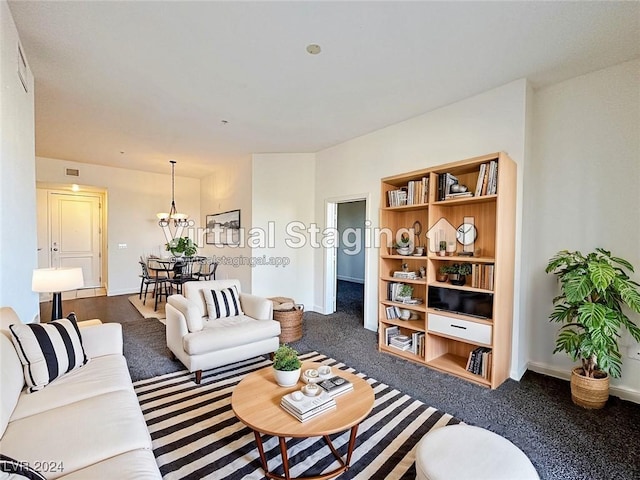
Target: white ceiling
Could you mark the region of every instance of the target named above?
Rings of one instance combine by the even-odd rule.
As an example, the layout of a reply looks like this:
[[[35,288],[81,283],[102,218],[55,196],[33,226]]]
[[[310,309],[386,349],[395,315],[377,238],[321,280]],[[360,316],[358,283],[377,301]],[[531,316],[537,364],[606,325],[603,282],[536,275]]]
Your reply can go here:
[[[40,156],[169,173],[168,159],[177,159],[177,175],[199,177],[211,172],[216,162],[233,160],[253,153],[317,151],[526,76],[539,87],[640,56],[640,2],[178,2],[17,2],[9,4],[36,81],[36,153]],[[309,43],[319,43],[323,52],[313,57],[304,50]]]

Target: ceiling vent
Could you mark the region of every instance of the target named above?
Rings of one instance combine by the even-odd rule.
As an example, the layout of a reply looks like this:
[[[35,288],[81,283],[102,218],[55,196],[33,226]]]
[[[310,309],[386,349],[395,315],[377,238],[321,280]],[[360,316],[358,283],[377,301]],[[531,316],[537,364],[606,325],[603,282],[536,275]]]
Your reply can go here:
[[[68,176],[79,177],[79,169],[66,168],[65,171],[65,175]]]

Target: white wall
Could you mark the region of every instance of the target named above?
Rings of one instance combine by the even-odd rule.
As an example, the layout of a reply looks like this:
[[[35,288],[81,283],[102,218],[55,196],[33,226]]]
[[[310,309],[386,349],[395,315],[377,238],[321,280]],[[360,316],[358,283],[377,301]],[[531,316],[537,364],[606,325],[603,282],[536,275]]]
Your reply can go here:
[[[268,231],[270,221],[275,234],[272,246],[254,248],[253,256],[257,258],[279,258],[290,263],[286,266],[267,265],[254,267],[252,278],[252,293],[266,297],[279,296],[292,298],[298,303],[303,303],[308,310],[313,308],[313,293],[314,249],[308,241],[309,235],[305,234],[305,242],[299,241],[297,235],[287,233],[287,225],[291,222],[301,222],[302,229],[296,229],[296,233],[305,230],[314,220],[314,186],[315,154],[255,154],[253,158],[253,194],[252,198],[253,226]],[[287,246],[286,240],[293,242],[293,246]]]
[[[379,226],[378,210],[380,202],[380,178],[386,176],[498,151],[506,151],[518,165],[517,245],[519,246],[522,202],[522,175],[525,156],[525,115],[527,84],[526,80],[520,80],[406,121],[349,141],[318,153],[316,163],[316,219],[323,219],[325,199],[352,194],[368,193],[370,197],[367,208],[367,216],[374,228]],[[365,285],[365,327],[375,331],[377,327],[377,303],[378,249],[370,248],[366,253],[369,268]],[[322,307],[324,298],[323,284],[323,252],[315,252],[315,301]],[[520,319],[515,307],[513,358],[517,360],[519,348],[517,330]],[[515,291],[520,292],[520,251],[517,247]],[[515,370],[523,370],[515,361]]]
[[[34,83],[31,71],[27,66],[26,77],[28,92],[25,91],[17,73],[18,67],[17,48],[19,37],[7,3],[3,0],[0,4],[0,156],[1,163],[0,194],[0,305],[13,307],[23,322],[31,322],[39,313],[38,295],[31,291],[32,270],[37,267],[35,168],[34,103]]]
[[[140,267],[138,263],[141,254],[166,254],[164,247],[166,241],[163,231],[157,224],[156,213],[169,211],[171,201],[171,181],[170,166],[167,161],[167,175],[55,159],[36,157],[36,175],[38,182],[58,184],[67,184],[76,183],[82,186],[100,187],[106,190],[107,229],[106,236],[108,261],[107,266],[107,295],[116,295],[138,292],[140,284]],[[176,175],[175,182],[175,202],[180,213],[187,213],[198,225],[200,217],[200,180]],[[80,169],[80,177],[66,177],[65,168]],[[118,244],[126,244],[128,248],[122,249],[118,248]],[[179,172],[179,163],[175,166]]]
[[[535,93],[533,159],[528,166],[525,180],[527,212],[525,236],[531,239],[524,257],[530,276],[530,295],[527,303],[526,314],[531,327],[530,350],[532,369],[559,376],[568,376],[573,362],[564,354],[552,355],[558,324],[547,321],[552,309],[552,299],[558,292],[554,277],[543,273],[549,258],[560,249],[579,250],[585,253],[597,247],[603,247],[624,258],[640,269],[640,121],[640,61],[633,61],[569,80],[540,90]],[[612,381],[612,393],[640,401],[640,362],[624,358],[622,379]],[[634,314],[630,317],[640,324],[640,317]],[[633,278],[640,282],[640,276],[637,271]]]
[[[201,195],[200,199],[201,211],[201,225],[206,225],[206,216],[238,209],[241,210],[241,229],[252,225],[252,172],[251,157],[240,160],[215,164],[215,172],[201,180]],[[216,273],[216,279],[226,279],[231,278],[240,280],[242,291],[250,293],[251,289],[252,267],[247,263],[252,254],[249,246],[243,246],[242,241],[240,246],[206,245],[198,251],[204,255],[217,257],[220,263]]]

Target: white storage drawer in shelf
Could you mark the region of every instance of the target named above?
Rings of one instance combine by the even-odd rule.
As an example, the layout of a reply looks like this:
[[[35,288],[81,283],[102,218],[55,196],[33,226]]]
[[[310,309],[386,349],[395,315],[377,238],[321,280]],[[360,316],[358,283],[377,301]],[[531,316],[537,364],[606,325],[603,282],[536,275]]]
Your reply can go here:
[[[437,314],[428,313],[428,328],[429,332],[440,333],[451,337],[455,337],[476,344],[491,345],[492,341],[492,326],[488,325]]]

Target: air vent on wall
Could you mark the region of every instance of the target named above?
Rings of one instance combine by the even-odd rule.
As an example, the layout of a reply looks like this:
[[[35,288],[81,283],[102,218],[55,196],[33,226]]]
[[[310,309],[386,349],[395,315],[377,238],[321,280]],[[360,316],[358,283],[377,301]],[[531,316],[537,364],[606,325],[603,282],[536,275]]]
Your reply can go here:
[[[66,176],[70,176],[79,177],[79,169],[66,168],[65,170],[65,174]]]

